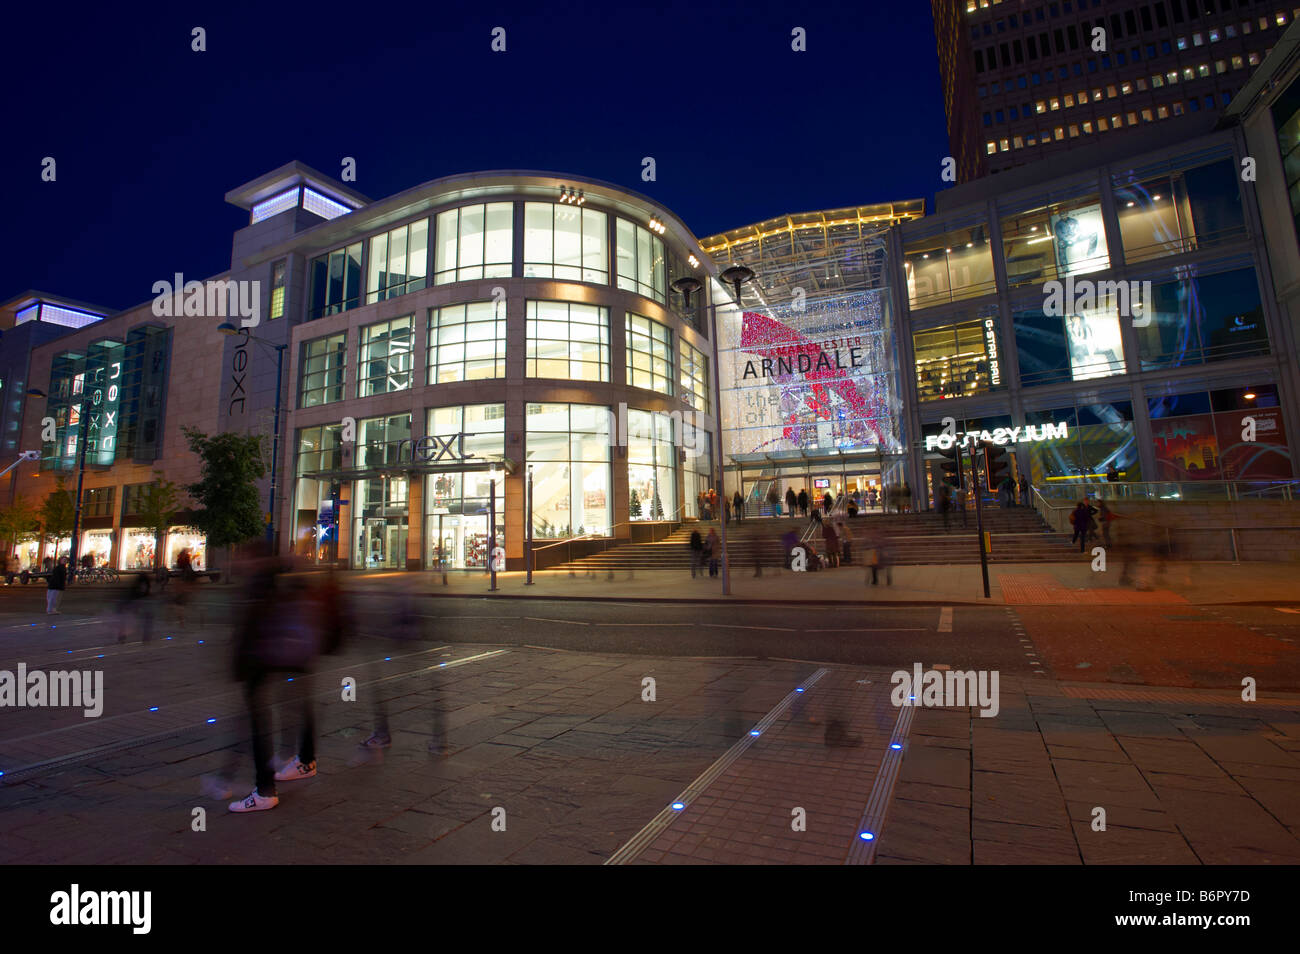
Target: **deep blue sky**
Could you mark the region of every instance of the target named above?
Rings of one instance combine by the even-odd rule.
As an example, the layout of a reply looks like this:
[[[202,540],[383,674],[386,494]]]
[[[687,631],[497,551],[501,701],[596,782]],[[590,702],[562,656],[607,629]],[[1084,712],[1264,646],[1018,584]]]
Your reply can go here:
[[[931,211],[941,158],[948,152],[932,20],[927,0],[781,3],[666,2],[592,7],[573,3],[466,5],[354,3],[195,5],[149,12],[126,4],[70,9],[56,3],[24,3],[6,13],[6,53],[0,60],[9,137],[0,162],[6,184],[0,294],[7,298],[30,287],[119,309],[149,300],[153,282],[179,271],[198,279],[228,268],[231,232],[247,223],[246,213],[224,203],[226,191],[295,158],[337,177],[344,155],[357,158],[359,191],[377,199],[441,176],[482,169],[527,168],[586,174],[653,195],[701,236],[784,213],[924,196]],[[207,28],[207,53],[190,51],[193,26]],[[491,29],[507,29],[507,53],[490,52]],[[791,52],[791,28],[807,29],[808,52]],[[640,159],[656,158],[658,181],[640,181]],[[57,182],[39,180],[44,156],[57,160]]]

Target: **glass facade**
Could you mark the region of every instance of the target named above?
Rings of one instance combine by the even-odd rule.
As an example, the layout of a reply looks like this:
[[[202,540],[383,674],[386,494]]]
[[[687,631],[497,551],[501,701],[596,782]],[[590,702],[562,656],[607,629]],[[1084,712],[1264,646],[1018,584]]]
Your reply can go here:
[[[994,377],[1000,385],[1000,371],[994,364],[997,360],[996,309],[991,309],[989,316],[981,320],[939,327],[912,333],[918,397],[921,402],[984,393],[994,386]]]
[[[486,568],[492,535],[489,526],[491,483],[495,479],[496,546],[505,547],[505,471],[499,467],[495,470],[455,471],[425,475],[426,566],[456,569]],[[476,458],[480,461],[500,461],[504,456],[505,404],[491,404],[435,408],[428,411],[427,433],[447,439],[464,434],[463,449],[467,459]]]
[[[427,287],[428,219],[417,221],[371,238],[368,259],[367,303],[372,303]]]
[[[987,295],[995,291],[992,251],[989,242],[987,224],[980,224],[935,236],[910,240],[905,245],[904,262],[909,302],[914,309]]]
[[[358,242],[332,252],[313,260],[309,267],[310,297],[308,320],[339,313],[357,307],[361,299],[362,267],[362,243]]]
[[[527,323],[527,377],[535,377],[595,381],[610,381],[610,343],[609,310],[602,307],[573,303],[546,301],[528,301],[526,305]]]
[[[1106,237],[1099,197],[1095,194],[1019,212],[1003,212],[1001,216],[1002,239],[1008,285],[1048,281],[1071,275],[1077,276],[1106,269],[1110,264]]]
[[[1131,264],[1169,255],[1191,252],[1245,238],[1246,233],[1236,174],[1232,159],[1190,169],[1141,170],[1114,177],[1113,188],[1118,221],[1126,262]]]
[[[332,562],[337,559],[338,531],[332,496],[341,492],[342,482],[336,479],[310,478],[304,475],[341,469],[342,465],[342,423],[298,429],[296,443],[294,498],[294,547],[297,554],[319,562]]]
[[[1153,285],[1153,303],[1145,315],[1145,323],[1134,322],[1142,370],[1185,366],[1269,353],[1269,346],[1257,277],[1253,267],[1216,274],[1198,275],[1195,268],[1179,268],[1182,278]]]
[[[648,230],[620,217],[616,224],[617,287],[652,299],[663,305],[666,301],[666,267],[663,241]]]
[[[698,412],[709,414],[711,405],[711,387],[709,377],[709,358],[686,341],[681,339],[680,393],[684,403]]]
[[[435,268],[435,283],[440,284],[486,278],[509,278],[512,272],[513,232],[513,202],[500,202],[465,206],[440,213],[437,217]]]
[[[604,212],[563,204],[527,202],[524,207],[524,277],[548,278],[605,284],[609,282],[608,267],[607,216]]]
[[[305,408],[343,400],[346,371],[346,334],[341,333],[301,343],[300,361],[299,408]]]
[[[507,327],[504,302],[474,302],[431,310],[429,316],[427,368],[427,384],[505,377],[505,359]]]
[[[678,520],[681,516],[678,510],[676,487],[677,449],[672,418],[667,415],[629,409],[627,413],[627,449],[629,497],[629,513],[632,520]]]
[[[531,403],[526,406],[526,460],[533,469],[533,534],[538,539],[586,535],[610,535],[613,521],[611,457],[611,411],[605,406]]]
[[[412,386],[412,360],[413,316],[407,316],[361,327],[358,387],[358,398],[408,389]]]
[[[625,326],[626,340],[627,384],[656,391],[669,396],[673,395],[673,359],[672,332],[668,327],[639,315],[627,313]]]
[[[1153,479],[1174,481],[1286,479],[1294,476],[1291,452],[1285,437],[1285,424],[1275,385],[1208,390],[1179,390],[1174,384],[1148,388],[1147,397],[1156,467]],[[1252,436],[1246,429],[1251,420],[1254,424]]]

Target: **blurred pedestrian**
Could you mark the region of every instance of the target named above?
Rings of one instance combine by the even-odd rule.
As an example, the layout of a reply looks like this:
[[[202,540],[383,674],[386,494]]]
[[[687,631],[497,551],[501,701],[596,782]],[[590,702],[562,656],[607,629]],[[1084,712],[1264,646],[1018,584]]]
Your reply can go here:
[[[1021,505],[1025,507],[1031,507],[1030,486],[1025,476],[1021,474],[1018,481],[1018,487]]]
[[[718,575],[719,562],[721,555],[721,541],[716,529],[711,527],[704,546],[709,569],[709,576],[714,577]]]
[[[809,510],[809,498],[805,489],[801,489],[798,494],[797,499],[798,505],[802,516],[807,518]]]
[[[732,513],[736,522],[740,522],[743,518],[744,510],[744,501],[739,491],[736,491],[732,499]]]
[[[946,531],[949,527],[949,518],[951,507],[951,487],[944,481],[940,481],[936,489],[936,505],[941,515],[943,526]]]
[[[1114,462],[1112,462],[1108,467],[1105,478],[1107,482],[1118,482],[1120,478],[1120,475]]]
[[[261,543],[247,582],[248,606],[235,635],[235,677],[242,682],[250,721],[256,778],[255,789],[246,797],[227,806],[234,813],[265,811],[278,806],[277,782],[310,778],[317,774],[314,719],[310,687],[299,679],[301,725],[297,754],[278,771],[274,767],[268,708],[263,705],[263,690],[275,673],[308,674],[321,648],[325,630],[322,604],[302,580],[285,575],[284,565],[269,554],[269,547]]]
[[[152,586],[148,574],[139,572],[125,590],[118,607],[118,643],[125,643],[136,630],[141,634],[141,644],[150,642],[152,637],[153,621],[153,606],[150,598]]]
[[[887,548],[887,536],[881,531],[873,531],[867,535],[863,555],[870,581],[870,585],[878,585],[880,571],[884,570],[887,585],[892,585],[892,569]]]
[[[1108,549],[1112,547],[1111,538],[1111,524],[1119,516],[1110,509],[1105,501],[1101,500],[1098,504],[1098,510],[1097,523],[1100,528],[1103,546]]]
[[[781,499],[774,483],[767,495],[767,499],[772,516],[779,518],[780,514]]]
[[[874,484],[868,491],[867,498],[870,509],[875,509],[878,501],[878,492]]]
[[[796,516],[798,504],[798,499],[792,488],[788,488],[785,494],[786,507],[790,517]]]
[[[823,512],[828,516],[832,513],[834,506],[835,500],[828,491],[823,498]]]
[[[59,607],[66,587],[68,576],[68,557],[59,557],[58,562],[50,572],[47,582],[47,614],[61,614]]]
[[[690,552],[691,570],[691,577],[696,578],[697,569],[702,570],[704,561],[704,544],[703,539],[698,529],[692,531],[688,544]]]
[[[1074,531],[1070,542],[1072,546],[1077,539],[1079,545],[1079,552],[1083,554],[1092,521],[1092,516],[1096,511],[1087,504],[1086,500],[1080,500],[1075,508],[1071,513],[1069,519]]]
[[[852,561],[851,556],[851,550],[853,538],[848,526],[842,520],[836,524],[837,535],[839,539],[841,547],[842,561],[843,565],[850,565]]]
[[[822,534],[825,547],[828,566],[833,567],[838,566],[840,550],[839,538],[829,517],[822,522]]]

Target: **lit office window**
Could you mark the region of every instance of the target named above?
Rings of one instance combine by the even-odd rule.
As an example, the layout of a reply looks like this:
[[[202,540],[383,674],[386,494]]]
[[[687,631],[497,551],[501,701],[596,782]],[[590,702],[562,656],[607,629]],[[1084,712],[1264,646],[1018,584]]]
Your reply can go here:
[[[271,294],[269,319],[273,320],[283,317],[285,302],[285,290],[287,265],[286,261],[282,260],[272,266]]]
[[[673,361],[672,334],[669,328],[642,316],[629,313],[626,317],[626,339],[627,383],[631,386],[653,390],[671,396],[673,392]]]
[[[428,339],[427,384],[505,377],[506,320],[504,303],[488,302],[475,302],[430,310]]]
[[[371,238],[368,263],[369,279],[367,289],[367,302],[371,303],[391,298],[427,287],[427,255],[428,219],[406,225]]]
[[[407,389],[412,385],[412,315],[366,326],[361,329],[361,340],[359,366],[358,398]]]
[[[504,202],[466,206],[440,213],[437,218],[435,284],[489,278],[511,277],[513,238],[513,203]]]
[[[527,327],[526,375],[530,377],[555,378],[575,380],[610,381],[610,337],[608,309],[584,304],[546,301],[528,301],[526,305]]]
[[[335,314],[357,307],[360,303],[362,274],[361,266],[362,244],[358,242],[313,260],[310,267],[311,291],[311,303],[309,309],[309,320]]]
[[[303,342],[301,346],[299,400],[299,409],[343,400],[346,368],[346,333],[342,333]]]
[[[664,245],[661,239],[646,229],[620,217],[616,226],[617,284],[620,289],[632,291],[663,304],[666,300],[666,275]]]
[[[608,284],[607,215],[603,212],[565,204],[525,202],[524,276]]]

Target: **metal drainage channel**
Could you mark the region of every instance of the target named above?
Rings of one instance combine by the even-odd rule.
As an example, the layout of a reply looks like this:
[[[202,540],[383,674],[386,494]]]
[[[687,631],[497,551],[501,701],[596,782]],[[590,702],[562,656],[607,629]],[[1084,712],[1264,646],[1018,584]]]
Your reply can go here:
[[[735,744],[698,777],[676,798],[606,861],[605,865],[625,865],[636,859],[662,832],[765,732],[790,706],[795,700],[827,674],[828,669],[822,668],[817,670],[773,708],[754,728]]]

